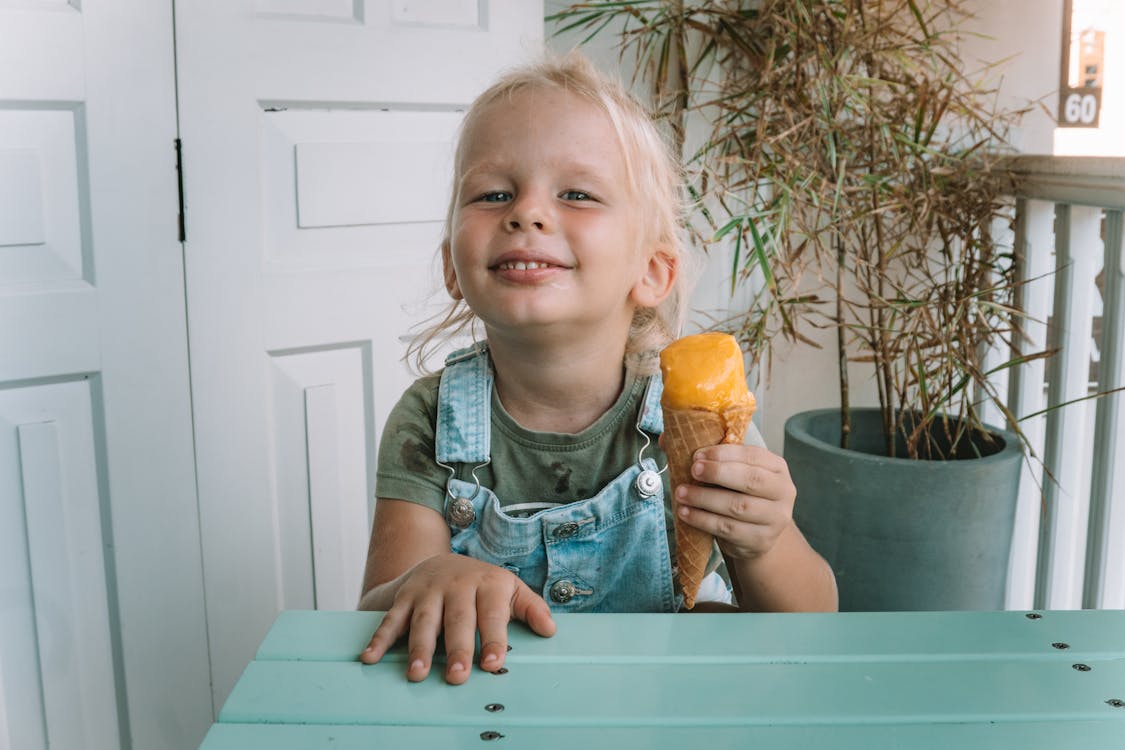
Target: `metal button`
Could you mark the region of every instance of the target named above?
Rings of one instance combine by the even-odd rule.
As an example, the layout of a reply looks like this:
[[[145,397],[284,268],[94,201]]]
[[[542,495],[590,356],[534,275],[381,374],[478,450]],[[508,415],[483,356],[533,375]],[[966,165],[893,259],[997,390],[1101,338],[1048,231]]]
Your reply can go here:
[[[474,522],[476,515],[475,509],[471,500],[464,497],[457,497],[450,505],[448,511],[448,515],[450,523],[460,528],[466,528]]]
[[[662,487],[662,483],[659,474],[653,470],[645,469],[636,477],[635,486],[639,494],[644,498],[650,498],[655,496]]]
[[[564,581],[557,581],[550,589],[550,595],[553,601],[559,604],[566,604],[576,595],[576,588],[572,582],[563,580]]]
[[[552,535],[557,539],[566,539],[575,535],[579,529],[579,525],[574,522],[566,522],[558,526],[552,531]]]

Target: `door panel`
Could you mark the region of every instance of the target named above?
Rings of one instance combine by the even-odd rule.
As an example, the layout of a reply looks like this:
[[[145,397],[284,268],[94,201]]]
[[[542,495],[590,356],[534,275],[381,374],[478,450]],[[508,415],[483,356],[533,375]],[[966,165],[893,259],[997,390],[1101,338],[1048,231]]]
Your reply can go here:
[[[15,748],[51,748],[118,747],[116,680],[112,661],[102,533],[103,497],[99,489],[91,390],[87,380],[78,379],[0,390],[0,684],[7,721],[7,735],[0,734],[0,745]]]
[[[366,497],[367,458],[363,448],[369,444],[373,428],[369,393],[371,356],[369,346],[358,344],[324,349],[305,349],[271,352],[273,409],[277,498],[278,536],[273,545],[281,551],[282,608],[353,609],[359,595],[353,562],[366,554],[366,505],[340,503],[340,497]]]
[[[0,1],[0,748],[183,748],[199,742],[211,719],[191,432],[181,251],[177,235],[174,142],[176,135],[171,5],[139,0],[114,2]]]
[[[440,239],[440,224],[445,214],[451,170],[450,145],[461,119],[459,112],[357,110],[315,111],[293,110],[262,113],[261,182],[265,216],[262,247],[266,263],[273,271],[387,267],[404,263],[429,262]]]
[[[376,441],[388,411],[412,378],[401,361],[407,330],[440,303],[435,261],[447,199],[452,141],[464,107],[497,72],[542,45],[542,3],[522,0],[213,1],[176,4],[176,28],[186,207],[186,268],[202,537],[215,704],[220,706],[280,608],[353,608],[357,600],[372,510]]]
[[[80,135],[82,113],[80,108],[0,111],[0,128],[5,144],[0,156],[0,200],[6,207],[0,228],[0,277],[10,283],[83,279],[83,230],[79,202],[81,177],[75,144],[86,145]]]

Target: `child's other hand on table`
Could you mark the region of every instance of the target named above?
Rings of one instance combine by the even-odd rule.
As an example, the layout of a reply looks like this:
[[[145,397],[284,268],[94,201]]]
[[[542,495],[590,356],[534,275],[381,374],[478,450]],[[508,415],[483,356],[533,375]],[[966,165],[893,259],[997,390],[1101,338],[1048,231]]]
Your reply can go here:
[[[429,674],[439,635],[443,632],[446,657],[445,680],[451,684],[462,684],[469,678],[474,657],[476,633],[480,633],[482,670],[494,672],[502,667],[507,653],[507,628],[513,618],[524,622],[540,636],[553,636],[556,627],[546,602],[509,570],[464,556],[445,552],[426,559],[400,576],[393,602],[360,658],[363,663],[373,664],[379,661],[399,638],[409,633],[407,678],[412,681],[423,681]]]

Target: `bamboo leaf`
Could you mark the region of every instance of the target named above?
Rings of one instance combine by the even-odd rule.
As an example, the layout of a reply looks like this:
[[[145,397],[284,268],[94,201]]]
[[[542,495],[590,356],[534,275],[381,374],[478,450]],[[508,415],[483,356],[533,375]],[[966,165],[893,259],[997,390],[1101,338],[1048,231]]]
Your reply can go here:
[[[743,217],[738,216],[733,218],[715,232],[712,238],[713,241],[719,241],[729,233],[735,229],[741,228],[743,221]]]
[[[743,233],[740,229],[735,236],[735,243],[732,261],[731,278],[731,295],[733,296],[737,290],[737,282],[739,278],[739,270],[741,266],[741,252],[743,237]]]
[[[768,288],[776,294],[776,283],[770,265],[766,246],[759,232],[752,217],[747,223],[753,242],[754,251],[757,259],[758,267],[762,272]]]
[[[1125,386],[1115,388],[1098,392],[1050,406],[1030,414],[1020,417],[1017,421],[1022,422],[1048,413],[1057,409],[1115,393],[1125,392]]]
[[[922,33],[922,38],[930,37],[931,35],[921,12],[915,0],[907,0],[907,4],[911,12],[914,16]]]

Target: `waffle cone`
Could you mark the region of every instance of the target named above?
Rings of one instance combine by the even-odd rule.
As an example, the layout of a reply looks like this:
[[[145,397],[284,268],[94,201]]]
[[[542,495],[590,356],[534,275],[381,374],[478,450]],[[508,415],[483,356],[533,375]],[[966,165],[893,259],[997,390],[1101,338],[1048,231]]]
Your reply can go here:
[[[692,483],[691,474],[692,457],[698,449],[724,443],[742,443],[754,411],[753,404],[742,404],[729,407],[720,412],[692,409],[663,408],[664,423],[663,444],[667,456],[671,486],[674,493],[676,486]],[[693,608],[698,590],[706,571],[713,546],[713,535],[681,522],[677,514],[675,520],[676,556],[679,580],[687,609]]]

